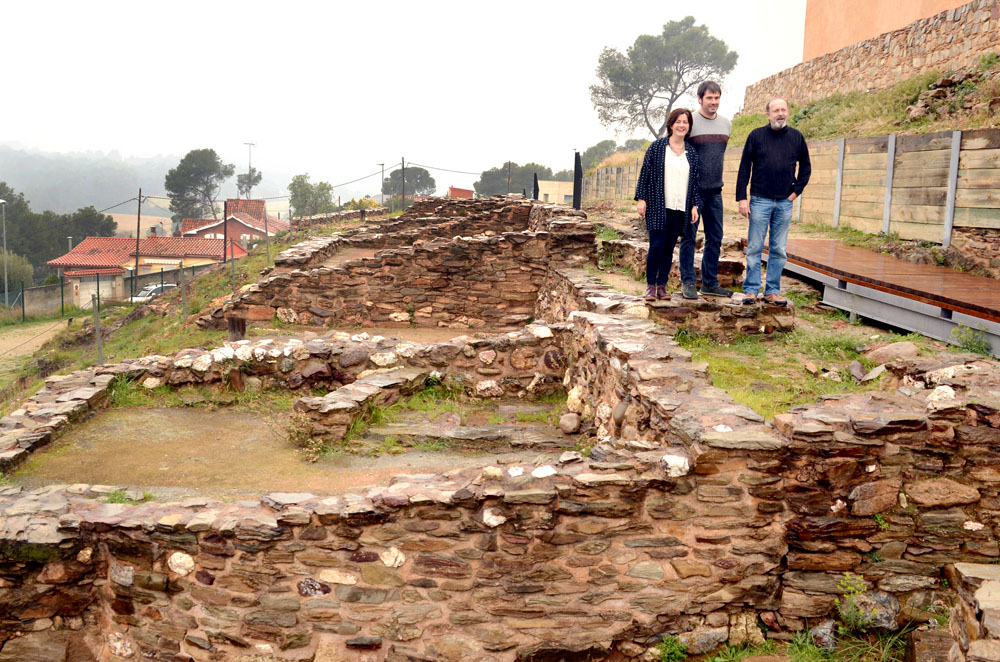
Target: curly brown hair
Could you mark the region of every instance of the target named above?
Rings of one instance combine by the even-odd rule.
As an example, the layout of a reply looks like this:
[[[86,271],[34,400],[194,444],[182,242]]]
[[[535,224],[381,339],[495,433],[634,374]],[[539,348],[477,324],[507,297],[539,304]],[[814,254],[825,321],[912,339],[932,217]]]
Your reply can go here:
[[[693,127],[693,117],[691,111],[685,108],[675,108],[670,114],[667,121],[667,137],[669,138],[673,132],[672,128],[674,124],[681,115],[686,115],[689,125],[688,133],[685,137],[685,141],[689,137],[691,128]]]

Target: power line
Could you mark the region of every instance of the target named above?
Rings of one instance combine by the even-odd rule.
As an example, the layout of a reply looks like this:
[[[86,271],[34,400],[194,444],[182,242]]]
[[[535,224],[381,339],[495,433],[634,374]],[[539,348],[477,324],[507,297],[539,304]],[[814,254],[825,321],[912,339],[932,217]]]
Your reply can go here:
[[[102,213],[109,210],[127,203],[133,201],[137,200],[136,196],[129,199],[116,204],[101,210],[100,210],[95,213]]]
[[[47,327],[41,332],[32,337],[25,341],[3,352],[0,352],[0,356],[3,356],[19,348],[24,345],[29,343],[48,332],[53,328],[58,325],[62,324],[64,320],[60,320]]]
[[[411,161],[411,165],[416,166],[453,173],[461,174],[476,175],[481,175],[483,172],[476,172],[462,171],[442,168],[421,164],[416,163]]]

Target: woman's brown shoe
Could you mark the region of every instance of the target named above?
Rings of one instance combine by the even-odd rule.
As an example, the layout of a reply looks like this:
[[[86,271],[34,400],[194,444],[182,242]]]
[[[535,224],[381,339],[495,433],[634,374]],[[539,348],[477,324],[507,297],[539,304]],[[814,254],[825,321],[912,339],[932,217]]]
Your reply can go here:
[[[656,298],[659,300],[665,300],[670,298],[670,294],[668,293],[665,285],[656,285]]]
[[[651,301],[655,301],[657,298],[656,287],[653,285],[649,285],[646,290],[642,297],[644,300]]]

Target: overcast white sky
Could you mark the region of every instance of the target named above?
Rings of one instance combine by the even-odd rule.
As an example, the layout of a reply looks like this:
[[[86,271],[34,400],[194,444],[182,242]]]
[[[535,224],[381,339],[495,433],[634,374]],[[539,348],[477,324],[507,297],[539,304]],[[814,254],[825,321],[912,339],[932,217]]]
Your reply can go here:
[[[588,97],[599,55],[606,45],[624,51],[638,35],[659,33],[664,23],[690,14],[740,54],[738,66],[724,83],[722,113],[730,115],[742,105],[744,86],[801,61],[805,0],[716,0],[707,3],[621,0],[596,3],[510,0],[506,2],[275,2],[198,0],[55,2],[5,2],[0,50],[5,64],[4,142],[47,151],[115,151],[125,155],[185,154],[189,149],[210,147],[245,172],[247,152],[244,142],[254,142],[253,163],[266,174],[308,172],[314,181],[344,182],[379,170],[377,163],[411,162],[475,173],[510,160],[539,162],[556,170],[572,167],[573,151],[615,136],[612,129],[602,127]],[[477,177],[430,170],[442,193],[450,184],[470,188]],[[343,195],[378,191],[378,177],[335,191]],[[162,182],[150,182],[146,190],[162,193]]]

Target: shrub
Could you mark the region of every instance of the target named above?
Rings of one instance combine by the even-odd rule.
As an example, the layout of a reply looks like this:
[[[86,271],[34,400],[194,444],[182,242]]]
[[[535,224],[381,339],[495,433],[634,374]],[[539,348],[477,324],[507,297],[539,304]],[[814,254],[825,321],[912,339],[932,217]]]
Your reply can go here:
[[[659,654],[659,662],[682,662],[688,657],[686,645],[680,641],[678,637],[673,635],[669,635],[664,637],[660,644],[656,647]]]

